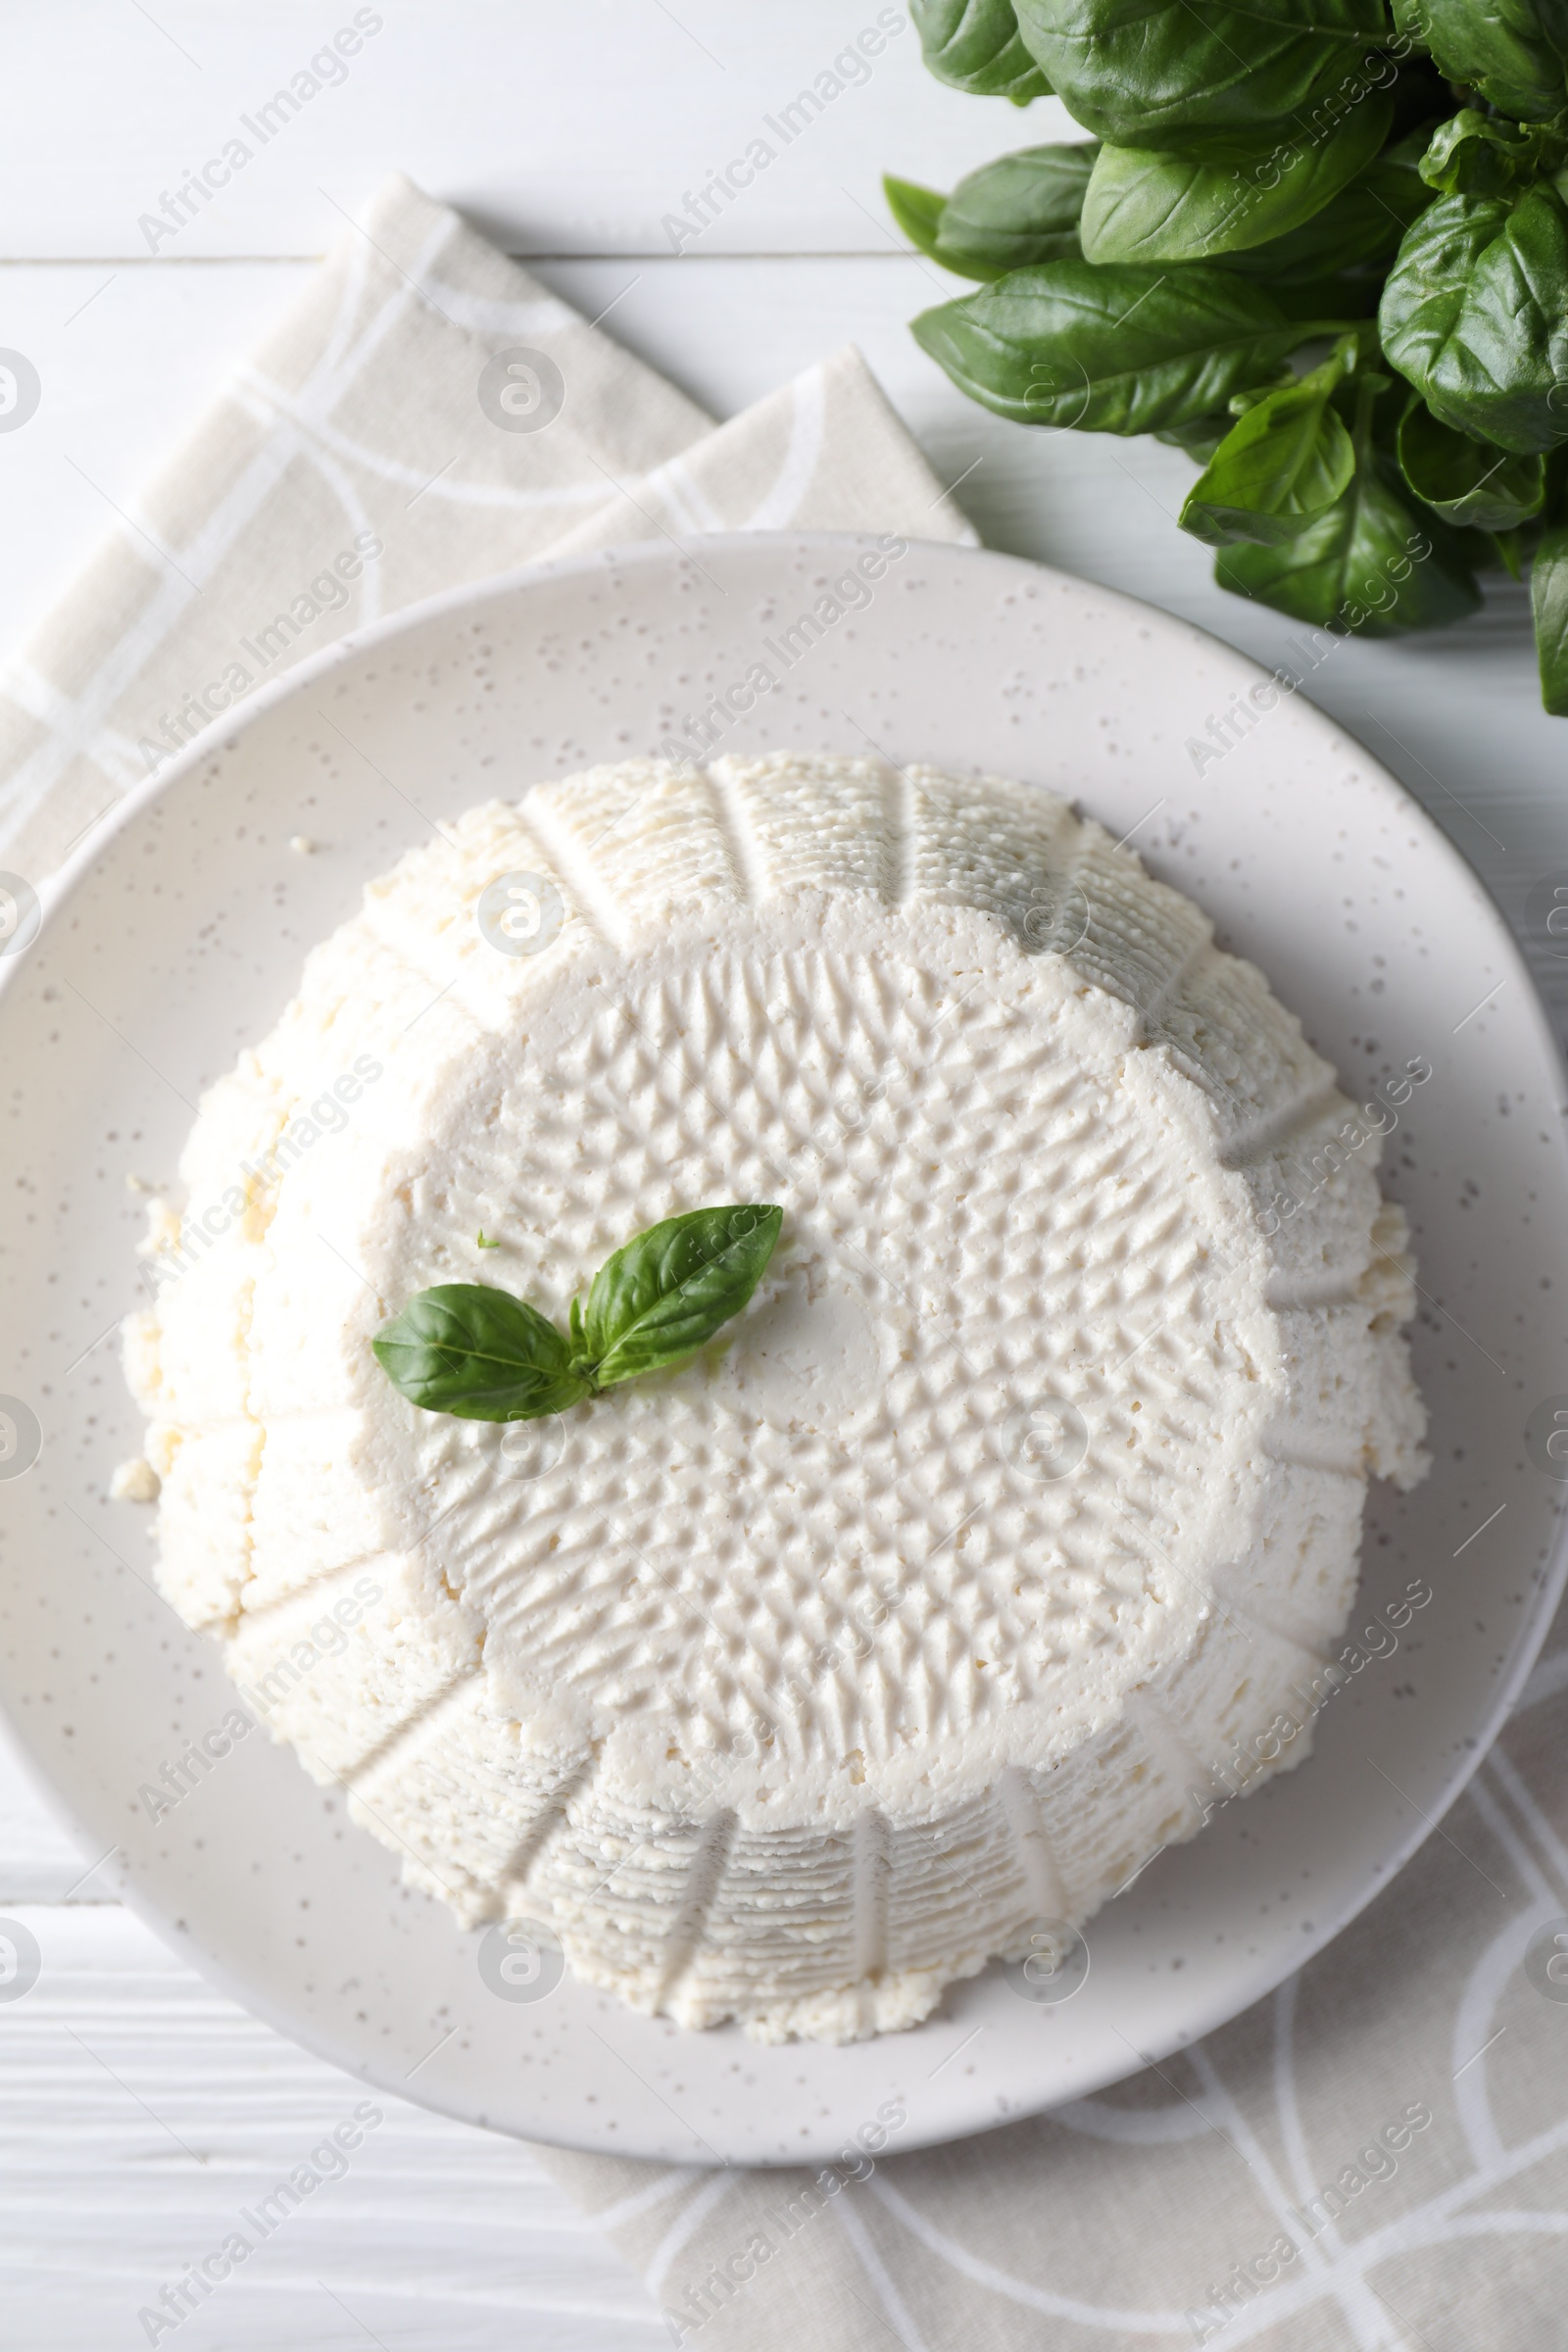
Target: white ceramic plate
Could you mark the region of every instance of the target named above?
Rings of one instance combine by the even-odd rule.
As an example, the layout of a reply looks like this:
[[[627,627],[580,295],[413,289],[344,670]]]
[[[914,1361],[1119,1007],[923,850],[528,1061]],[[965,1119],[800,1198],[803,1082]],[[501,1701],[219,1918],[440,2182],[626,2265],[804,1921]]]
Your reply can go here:
[[[1478,882],[1411,800],[1326,717],[1290,696],[1200,775],[1187,745],[1261,674],[1200,632],[1107,591],[995,554],[918,546],[786,668],[779,638],[863,543],[795,536],[722,539],[544,567],[426,606],[302,667],[139,794],[64,880],[37,943],[0,962],[7,1168],[0,1203],[0,1389],[37,1415],[43,1452],[27,1475],[0,1478],[0,1698],[95,1851],[115,1846],[125,1898],[198,1966],[290,2034],[376,2084],[523,2136],[652,2157],[765,2163],[827,2156],[892,2096],[908,2108],[898,2148],[956,2135],[1088,2092],[1217,2026],[1313,1953],[1388,1882],[1472,1772],[1531,1661],[1561,1585],[1552,1463],[1525,1426],[1551,1399],[1557,1308],[1544,1281],[1568,1263],[1568,1190],[1555,1052],[1521,960]],[[723,739],[747,751],[794,745],[1003,771],[1071,795],[1215,916],[1223,943],[1257,960],[1354,1092],[1414,1059],[1432,1065],[1386,1149],[1386,1181],[1411,1213],[1424,1292],[1415,1361],[1433,1413],[1434,1476],[1409,1499],[1374,1488],[1357,1618],[1372,1655],[1319,1717],[1315,1757],[1159,1859],[1090,1927],[1091,1972],[1070,2000],[1035,2004],[997,1969],[956,1989],[922,2029],[844,2049],[754,2046],[732,2028],[700,2034],[637,2017],[569,1979],[533,2003],[496,1998],[445,1910],[399,1886],[395,1861],[263,1736],[249,1737],[155,1825],[136,1793],[234,1703],[213,1646],[186,1632],[150,1588],[150,1514],[106,1499],[111,1470],[140,1445],[112,1328],[138,1294],[133,1252],[145,1214],[125,1176],[170,1177],[200,1091],[277,1017],[308,948],[354,908],[362,886],[441,816],[587,763],[645,752],[762,661],[781,680]],[[1393,1629],[1387,1612],[1412,1579],[1433,1598]]]

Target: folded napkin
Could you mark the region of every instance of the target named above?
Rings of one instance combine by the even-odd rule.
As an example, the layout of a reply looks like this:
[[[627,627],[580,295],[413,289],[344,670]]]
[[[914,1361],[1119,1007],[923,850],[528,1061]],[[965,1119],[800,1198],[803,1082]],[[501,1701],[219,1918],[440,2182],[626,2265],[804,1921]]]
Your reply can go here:
[[[693,533],[822,527],[973,543],[974,535],[850,346],[721,426],[469,228],[457,214],[395,177],[328,256],[309,286],[115,527],[73,590],[0,672],[0,859],[35,885],[117,801],[255,689],[348,631],[434,594],[539,559],[660,537],[680,545]]]
[[[800,2173],[691,2170],[537,2150],[645,2277],[675,2342],[722,2352],[1142,2352],[1194,2342],[1290,2352],[1530,2352],[1561,2342],[1568,2255],[1568,1639],[1561,1629],[1469,1794],[1377,1904],[1277,1993],[1203,2043],[1099,2096],[949,2147]],[[0,862],[39,880],[120,797],[260,683],[376,614],[539,557],[662,535],[805,526],[973,537],[851,349],[720,426],[441,208],[400,180],[387,187],[118,528],[70,597],[0,674]]]

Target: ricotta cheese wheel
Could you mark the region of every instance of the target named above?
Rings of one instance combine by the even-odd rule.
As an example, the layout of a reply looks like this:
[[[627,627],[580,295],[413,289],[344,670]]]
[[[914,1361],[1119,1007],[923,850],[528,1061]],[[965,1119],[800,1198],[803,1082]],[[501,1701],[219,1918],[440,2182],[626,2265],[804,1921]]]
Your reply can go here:
[[[1413,1306],[1402,1214],[1379,1197],[1377,1106],[1357,1111],[1254,967],[1217,950],[1203,913],[1054,795],[1011,782],[794,754],[691,766],[629,760],[475,808],[367,890],[362,910],[315,952],[276,1029],[205,1096],[180,1167],[185,1206],[157,1208],[148,1264],[156,1302],[129,1323],[126,1359],[159,1478],[162,1588],[189,1625],[213,1629],[247,1703],[461,1921],[542,1921],[579,1978],[693,2028],[735,2017],[756,2037],[848,2039],[923,2018],[949,1984],[1092,1914],[1159,1848],[1193,1835],[1214,1804],[1303,1757],[1353,1591],[1366,1479],[1417,1480],[1424,1419],[1399,1328]],[[380,1371],[370,1338],[427,1285],[483,1281],[523,1296],[558,1321],[612,1250],[685,1208],[778,1201],[783,1235],[755,1298],[698,1357],[546,1421],[500,1426],[416,1409]]]

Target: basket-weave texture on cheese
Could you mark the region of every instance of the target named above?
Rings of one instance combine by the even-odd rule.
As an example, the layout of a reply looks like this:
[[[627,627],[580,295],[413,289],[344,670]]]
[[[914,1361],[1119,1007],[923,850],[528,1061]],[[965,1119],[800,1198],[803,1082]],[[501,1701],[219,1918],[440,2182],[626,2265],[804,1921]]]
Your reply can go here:
[[[1417,1479],[1423,1419],[1399,1327],[1412,1306],[1402,1215],[1379,1197],[1376,1139],[1255,968],[1217,950],[1204,914],[1049,792],[857,759],[779,755],[696,768],[629,760],[473,809],[368,889],[362,910],[315,951],[276,1029],[205,1096],[180,1169],[185,1207],[155,1212],[155,1303],[128,1326],[127,1361],[161,1477],[161,1580],[183,1618],[220,1636],[230,1674],[272,1730],[466,1923],[527,1916],[552,1927],[577,1976],[682,2023],[840,2040],[919,2021],[953,1980],[1028,1951],[1042,1921],[1084,1921],[1157,1848],[1192,1835],[1212,1798],[1307,1751],[1306,1690],[1347,1618],[1368,1476]],[[419,1411],[381,1373],[368,1342],[424,1286],[490,1281],[558,1318],[614,1248],[679,1210],[749,1200],[784,1205],[783,1237],[754,1300],[697,1358],[547,1421],[504,1427]],[[1303,1728],[1260,1764],[1258,1736],[1283,1713]]]

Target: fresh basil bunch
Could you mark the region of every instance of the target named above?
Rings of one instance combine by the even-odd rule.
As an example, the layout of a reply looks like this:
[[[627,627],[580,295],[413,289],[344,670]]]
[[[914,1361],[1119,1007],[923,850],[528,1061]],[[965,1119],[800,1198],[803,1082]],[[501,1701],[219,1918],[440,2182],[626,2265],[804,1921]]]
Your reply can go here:
[[[1568,715],[1568,0],[1217,0],[1198,14],[1183,0],[910,0],[928,68],[952,86],[1023,104],[1054,91],[1090,138],[1029,148],[981,167],[947,196],[902,178],[885,181],[893,216],[916,247],[980,289],[918,317],[915,337],[967,394],[1005,417],[1050,428],[1158,434],[1202,466],[1180,522],[1215,549],[1219,584],[1330,630],[1389,634],[1456,620],[1480,605],[1479,571],[1529,572],[1544,708]]]

